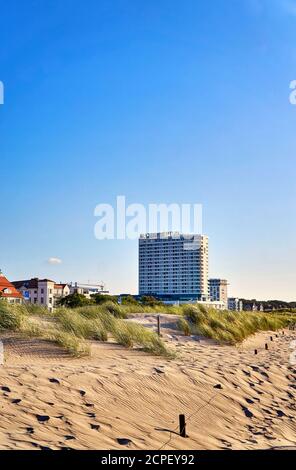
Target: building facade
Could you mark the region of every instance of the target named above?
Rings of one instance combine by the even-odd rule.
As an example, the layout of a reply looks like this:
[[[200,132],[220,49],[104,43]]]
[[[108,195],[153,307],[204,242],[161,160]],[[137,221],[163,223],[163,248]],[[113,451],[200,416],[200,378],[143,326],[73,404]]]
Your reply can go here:
[[[210,300],[214,302],[223,302],[225,306],[225,310],[227,308],[228,296],[228,284],[227,280],[223,279],[209,279],[209,290]]]
[[[77,293],[81,295],[84,295],[87,299],[91,299],[91,296],[96,294],[100,294],[104,295],[105,294],[109,294],[109,291],[105,289],[104,285],[102,284],[99,285],[95,284],[87,284],[75,282],[69,285],[70,293],[71,294]]]
[[[14,281],[13,284],[21,293],[23,297],[24,301],[33,304],[42,306],[48,308],[49,311],[53,311],[54,308],[58,307],[59,300],[64,297],[68,296],[70,293],[70,288],[68,284],[56,284],[54,280],[33,278],[29,280]]]
[[[55,308],[59,306],[59,301],[63,298],[69,295],[70,295],[70,286],[67,284],[54,284],[54,296],[53,303],[54,301],[53,307]]]
[[[165,233],[145,234],[140,236],[139,243],[139,295],[148,295],[155,296],[164,300],[178,300],[182,301],[191,300],[203,300],[205,301],[209,299],[208,285],[208,237],[203,235],[187,235],[174,232]]]
[[[235,311],[243,311],[243,301],[238,298],[228,298],[228,310]]]
[[[54,298],[55,282],[48,279],[43,279],[33,278],[29,280],[14,281],[13,284],[17,290],[21,292],[23,299],[29,303],[39,305],[48,308],[49,311],[53,311],[54,305]]]
[[[4,300],[11,304],[20,304],[23,302],[23,298],[22,294],[18,291],[12,283],[8,281],[8,279],[3,275],[1,271],[0,272],[0,300]]]
[[[65,297],[76,292],[85,296],[85,297],[90,299],[92,294],[100,293],[104,294],[109,293],[100,285],[90,285],[74,283],[75,284],[59,283],[59,284],[52,280],[33,278],[29,280],[14,281],[13,285],[20,293],[25,302],[45,307],[50,311],[59,306],[59,301]]]

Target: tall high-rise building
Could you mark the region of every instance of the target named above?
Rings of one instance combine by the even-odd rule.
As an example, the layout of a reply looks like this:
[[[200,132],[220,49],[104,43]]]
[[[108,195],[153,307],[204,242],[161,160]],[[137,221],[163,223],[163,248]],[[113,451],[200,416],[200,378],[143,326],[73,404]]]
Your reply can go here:
[[[169,300],[208,300],[209,295],[208,290],[208,237],[203,235],[187,235],[176,232],[145,234],[140,236],[139,243],[139,295],[150,295]]]
[[[228,296],[228,284],[227,280],[223,279],[209,279],[209,288],[210,300],[213,301],[223,302],[225,304],[225,308],[227,308]]]

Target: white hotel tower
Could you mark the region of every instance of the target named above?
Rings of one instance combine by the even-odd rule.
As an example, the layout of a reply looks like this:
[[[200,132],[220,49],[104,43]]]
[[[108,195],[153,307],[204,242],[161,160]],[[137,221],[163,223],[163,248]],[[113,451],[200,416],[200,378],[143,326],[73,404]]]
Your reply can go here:
[[[208,237],[203,235],[187,235],[176,232],[145,234],[140,236],[139,243],[139,295],[147,295],[156,296],[164,300],[208,300]]]

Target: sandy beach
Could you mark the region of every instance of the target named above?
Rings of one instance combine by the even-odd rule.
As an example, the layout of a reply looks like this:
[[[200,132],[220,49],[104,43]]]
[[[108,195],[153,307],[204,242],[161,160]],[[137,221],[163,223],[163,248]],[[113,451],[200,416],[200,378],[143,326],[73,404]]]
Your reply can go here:
[[[252,337],[239,346],[221,346],[212,341],[181,336],[174,328],[174,317],[162,317],[162,333],[164,341],[178,353],[175,359],[166,359],[152,356],[137,350],[129,350],[112,343],[92,343],[92,354],[90,358],[73,359],[58,347],[41,340],[23,339],[14,334],[0,335],[4,345],[5,362],[0,368],[0,449],[7,449],[193,449],[245,449],[296,448],[296,367],[289,363],[291,341],[296,339],[296,333],[285,329],[285,334],[270,332],[260,333]],[[178,416],[181,412],[186,415],[188,437],[184,439],[178,435]],[[142,324],[155,328],[155,316],[138,317]],[[258,355],[253,353],[257,347]]]

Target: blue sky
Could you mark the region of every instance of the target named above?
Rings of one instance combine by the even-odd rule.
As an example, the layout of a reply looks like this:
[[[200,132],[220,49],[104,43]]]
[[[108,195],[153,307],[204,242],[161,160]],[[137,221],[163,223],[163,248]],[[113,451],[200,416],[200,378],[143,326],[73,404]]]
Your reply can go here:
[[[137,292],[137,241],[97,241],[94,236],[94,208],[99,202],[114,204],[117,195],[125,195],[128,203],[203,203],[204,231],[210,238],[210,275],[229,278],[231,294],[244,297],[296,299],[295,201],[296,153],[295,143],[296,107],[289,103],[289,84],[296,76],[296,2],[287,0],[214,0],[210,2],[163,0],[144,2],[133,0],[93,1],[64,0],[22,1],[13,0],[1,5],[0,24],[0,79],[5,84],[5,104],[0,107],[1,215],[0,248],[0,266],[11,279],[44,276],[66,281],[104,280],[112,292]],[[51,257],[61,258],[62,264],[51,265],[46,261]]]

